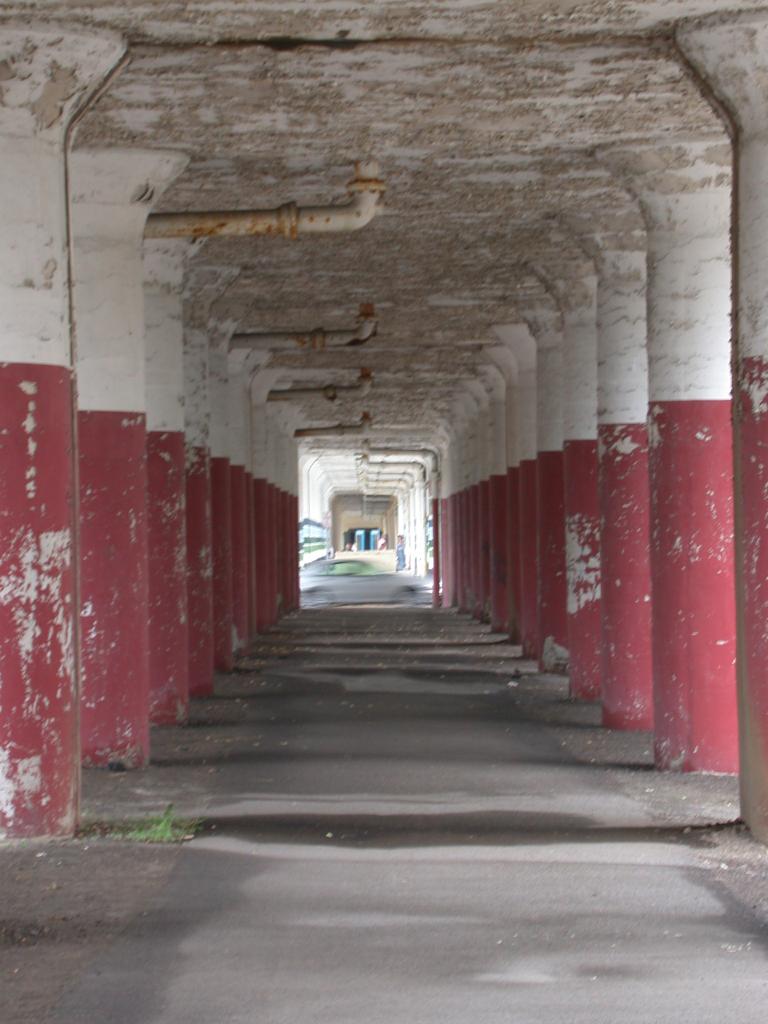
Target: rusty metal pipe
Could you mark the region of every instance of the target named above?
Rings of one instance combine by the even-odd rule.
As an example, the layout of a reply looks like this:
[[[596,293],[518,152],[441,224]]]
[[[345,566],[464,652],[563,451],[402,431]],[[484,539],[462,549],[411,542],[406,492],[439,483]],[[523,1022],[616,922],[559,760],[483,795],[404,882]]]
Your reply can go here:
[[[330,436],[339,436],[365,433],[369,428],[372,421],[370,414],[366,412],[362,416],[360,422],[356,424],[339,424],[332,426],[300,428],[294,431],[294,438],[306,438]]]
[[[329,331],[319,328],[306,332],[246,332],[234,334],[230,342],[230,350],[267,351],[296,347],[310,351],[320,351],[332,348],[354,347],[364,344],[376,334],[378,325],[373,304],[362,304],[357,318],[357,326],[351,330]]]
[[[300,207],[293,201],[272,209],[152,214],[147,219],[144,238],[183,238],[237,236],[270,236],[294,239],[300,235],[348,232],[360,229],[370,222],[381,209],[380,198],[386,188],[385,184],[378,176],[378,165],[374,160],[366,163],[356,162],[354,178],[347,185],[349,202],[336,205]]]
[[[340,395],[356,392],[365,395],[370,391],[373,377],[370,371],[363,369],[360,373],[358,383],[350,385],[327,385],[319,387],[294,387],[272,390],[268,394],[267,399],[272,402],[279,401],[292,401],[303,398],[321,396],[332,402],[337,400]]]

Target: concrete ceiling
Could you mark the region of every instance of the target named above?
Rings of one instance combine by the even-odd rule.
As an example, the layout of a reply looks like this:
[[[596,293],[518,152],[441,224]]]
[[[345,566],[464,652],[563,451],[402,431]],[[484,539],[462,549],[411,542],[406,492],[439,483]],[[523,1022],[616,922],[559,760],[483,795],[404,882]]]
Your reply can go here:
[[[376,158],[387,185],[385,212],[356,234],[298,239],[212,239],[201,247],[194,260],[240,271],[214,305],[216,315],[242,331],[350,327],[360,302],[374,302],[379,318],[378,336],[366,346],[339,352],[292,352],[272,358],[281,383],[352,384],[362,365],[374,370],[374,389],[362,397],[351,391],[331,404],[321,397],[302,399],[296,421],[309,426],[357,421],[365,410],[373,415],[372,443],[426,444],[450,417],[459,395],[489,357],[481,345],[498,342],[491,327],[520,320],[522,308],[547,297],[531,266],[564,283],[583,274],[591,236],[625,235],[642,227],[636,202],[595,158],[596,147],[641,140],[673,142],[682,135],[724,140],[723,130],[674,44],[674,20],[733,7],[721,0],[592,0],[382,2],[221,0],[217,2],[49,2],[2,2],[2,15],[60,18],[123,31],[131,42],[131,62],[81,124],[76,147],[131,146],[182,150],[191,158],[188,168],[163,197],[162,210],[246,208],[343,200],[354,160]],[[354,436],[309,444],[312,449],[352,452],[360,443]]]

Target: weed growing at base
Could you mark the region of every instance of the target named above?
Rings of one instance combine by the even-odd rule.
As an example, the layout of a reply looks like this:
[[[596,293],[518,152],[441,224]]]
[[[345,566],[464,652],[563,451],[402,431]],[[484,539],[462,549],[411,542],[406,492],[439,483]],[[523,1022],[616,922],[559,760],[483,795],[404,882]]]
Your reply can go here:
[[[79,838],[98,837],[117,839],[142,843],[179,843],[192,839],[201,827],[201,820],[175,817],[173,811],[173,805],[169,803],[162,815],[121,822],[96,822],[85,824],[78,832]]]

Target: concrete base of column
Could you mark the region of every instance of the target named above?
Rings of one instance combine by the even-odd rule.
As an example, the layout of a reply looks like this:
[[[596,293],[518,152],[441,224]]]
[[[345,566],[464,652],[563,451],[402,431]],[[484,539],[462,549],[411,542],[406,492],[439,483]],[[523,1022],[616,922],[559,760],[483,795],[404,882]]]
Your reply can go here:
[[[87,766],[119,763],[128,768],[144,767],[149,757],[148,580],[146,440],[145,415],[125,412],[84,411],[78,414],[80,510],[80,588],[81,610],[80,662],[80,728],[82,760]]]
[[[183,432],[149,431],[147,437],[148,595],[149,610],[148,629],[150,721],[157,725],[175,725],[187,720],[189,703],[186,556],[185,464]]]
[[[528,658],[538,658],[539,646],[537,601],[538,583],[538,521],[537,460],[525,460],[520,463],[519,481],[520,511],[520,586],[519,623],[523,655]]]
[[[539,526],[538,533],[538,634],[540,644],[539,655],[540,668],[545,671],[566,671],[568,664],[567,632],[564,485],[563,451],[539,452],[537,459],[537,499]]]
[[[496,632],[506,632],[508,628],[508,499],[508,483],[506,474],[491,476],[489,484],[490,579],[490,620],[492,630]]]
[[[75,615],[72,528],[72,411],[70,370],[61,367],[26,364],[0,364],[0,525],[0,641],[2,709],[0,716],[0,837],[68,836],[74,829],[77,821],[79,768],[77,691],[74,676],[73,620]]]
[[[567,599],[570,692],[572,699],[597,700],[601,694],[601,669],[600,656],[601,642],[600,527],[597,440],[566,441],[564,451]]]
[[[602,627],[601,664],[603,723],[608,728],[624,730],[651,730],[653,726],[653,694],[649,528],[649,483],[647,427],[643,424],[605,425],[599,426],[599,487],[601,530],[601,609]]]
[[[736,640],[732,485],[733,473],[730,401],[700,401],[654,402],[650,413],[651,567],[653,590],[653,642],[656,764],[661,768],[696,771],[733,772],[738,771],[738,734],[735,668]]]
[[[186,447],[186,512],[188,620],[189,626],[189,691],[191,697],[204,697],[213,694],[213,612],[212,579],[211,488],[209,458],[206,448]]]

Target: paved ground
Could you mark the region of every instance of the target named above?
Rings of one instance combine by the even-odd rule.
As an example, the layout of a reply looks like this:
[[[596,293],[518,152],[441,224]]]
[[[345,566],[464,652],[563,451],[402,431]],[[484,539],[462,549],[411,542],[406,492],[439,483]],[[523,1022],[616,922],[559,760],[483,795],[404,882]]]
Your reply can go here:
[[[63,1024],[235,1024],[610,1024],[764,1022],[768,991],[768,868],[765,854],[736,824],[736,784],[722,777],[661,776],[651,771],[648,735],[622,736],[599,729],[597,707],[569,703],[564,679],[535,675],[513,648],[453,613],[393,609],[311,610],[289,619],[229,677],[219,680],[216,699],[196,703],[193,727],[157,733],[153,766],[142,774],[89,772],[85,804],[90,817],[142,816],[173,801],[178,811],[206,817],[203,835],[182,847],[157,848],[104,840],[0,848],[0,1019],[4,1024],[48,1020]]]

